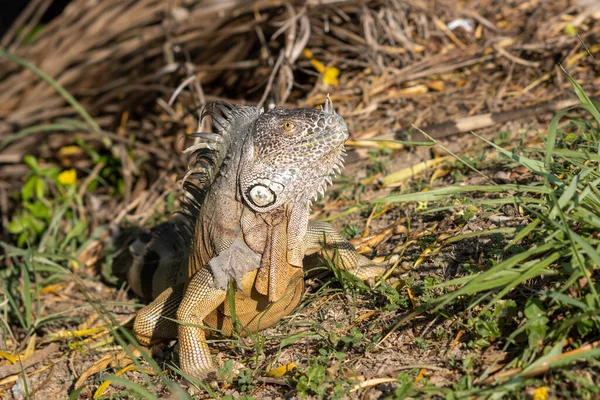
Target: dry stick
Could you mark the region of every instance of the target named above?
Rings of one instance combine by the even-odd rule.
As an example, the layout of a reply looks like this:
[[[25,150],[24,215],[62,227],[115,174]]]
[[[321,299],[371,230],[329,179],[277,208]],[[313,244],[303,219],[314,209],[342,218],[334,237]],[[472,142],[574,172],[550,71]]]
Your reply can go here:
[[[391,374],[394,373],[398,371],[412,369],[426,369],[438,371],[443,371],[448,369],[446,368],[428,364],[408,364],[410,365],[405,365],[393,368],[392,371],[388,372]]]
[[[491,126],[525,118],[531,116],[536,116],[543,113],[554,112],[564,108],[573,106],[579,104],[581,100],[575,99],[566,99],[568,100],[552,101],[543,103],[528,107],[508,111],[489,113],[468,117],[451,120],[438,124],[429,125],[422,128],[423,131],[428,132],[431,137],[437,140],[458,134],[489,127]],[[592,100],[599,101],[600,97],[593,97]],[[401,133],[401,130],[396,133]]]
[[[581,354],[581,358],[585,358],[585,353],[600,347],[600,341],[596,341],[585,345],[584,345],[576,349],[565,352],[551,358],[542,364],[528,371],[524,371],[520,368],[516,368],[500,372],[495,375],[488,378],[483,381],[484,384],[492,383],[500,379],[511,377],[517,373],[521,378],[530,378],[548,372],[552,367],[551,363],[555,363],[565,358]]]
[[[4,35],[0,43],[0,47],[6,48],[11,41],[15,38],[17,32],[25,23],[28,20],[38,7],[44,0],[32,0],[27,6],[19,15],[9,29]]]
[[[456,8],[456,12],[457,11],[461,14],[465,15],[472,18],[476,20],[482,25],[494,32],[497,33],[499,32],[499,29],[492,23],[480,14],[474,10],[461,8]]]
[[[260,377],[261,376],[258,377],[252,378],[262,383],[274,384],[282,386],[285,386],[292,387],[292,384],[287,379],[268,377]]]
[[[281,52],[269,77],[266,88],[265,89],[262,97],[257,105],[257,108],[262,108],[267,98],[270,93],[274,78],[280,67],[284,58],[284,52]]]
[[[493,179],[483,173],[471,165],[471,164],[464,160],[446,147],[436,141],[433,137],[422,130],[418,131],[449,154],[454,158],[465,165],[474,172],[490,182],[493,185],[497,184],[493,180]]]
[[[42,349],[36,352],[28,359],[22,362],[19,362],[13,365],[3,366],[5,367],[0,367],[0,380],[8,376],[18,374],[22,371],[37,363],[41,362],[47,358],[60,348],[57,343],[53,343]]]
[[[99,135],[93,134],[101,139],[102,136],[105,136],[117,142],[125,144],[130,145],[144,151],[154,154],[160,158],[166,160],[167,160],[172,156],[166,151],[156,146],[147,145],[118,135],[112,132],[106,131],[101,131]]]
[[[498,53],[499,54],[505,57],[511,61],[516,64],[518,64],[526,67],[539,68],[541,63],[539,62],[529,61],[518,57],[513,55],[507,51],[507,50],[502,47],[498,45],[493,45],[493,47]]]
[[[30,35],[38,24],[42,17],[53,1],[54,0],[43,0],[33,16],[26,26],[23,27],[22,30],[11,45],[9,50],[14,53],[26,39],[27,40]]]

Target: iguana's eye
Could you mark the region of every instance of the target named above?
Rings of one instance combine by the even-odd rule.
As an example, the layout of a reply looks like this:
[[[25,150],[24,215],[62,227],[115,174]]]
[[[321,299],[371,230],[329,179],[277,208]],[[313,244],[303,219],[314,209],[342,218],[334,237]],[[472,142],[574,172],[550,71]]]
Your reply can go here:
[[[291,122],[289,121],[285,121],[283,124],[283,129],[288,132],[294,129],[295,125]]]

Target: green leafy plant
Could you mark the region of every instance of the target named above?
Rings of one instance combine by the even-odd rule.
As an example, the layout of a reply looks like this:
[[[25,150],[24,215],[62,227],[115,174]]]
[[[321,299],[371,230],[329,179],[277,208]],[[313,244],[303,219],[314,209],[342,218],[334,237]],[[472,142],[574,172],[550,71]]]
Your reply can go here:
[[[41,168],[34,156],[25,156],[24,161],[31,171],[27,177],[20,193],[19,199],[22,205],[22,209],[13,215],[8,227],[10,233],[16,236],[17,245],[22,247],[28,242],[32,245],[47,230],[54,213],[54,206],[69,200],[74,193],[74,179],[62,179],[61,170],[57,167]],[[86,228],[82,226],[70,235],[76,235]],[[74,171],[67,171],[67,175],[74,175]]]
[[[489,346],[491,343],[496,341],[504,335],[514,324],[511,320],[516,314],[517,310],[515,300],[508,300],[496,303],[493,309],[487,309],[471,318],[467,322],[467,326],[476,338],[469,343],[472,347],[481,349]]]
[[[310,395],[314,395],[318,398],[325,398],[328,391],[331,380],[327,374],[325,366],[316,361],[311,363],[306,369],[305,373],[298,378],[296,388],[300,397],[307,397]]]

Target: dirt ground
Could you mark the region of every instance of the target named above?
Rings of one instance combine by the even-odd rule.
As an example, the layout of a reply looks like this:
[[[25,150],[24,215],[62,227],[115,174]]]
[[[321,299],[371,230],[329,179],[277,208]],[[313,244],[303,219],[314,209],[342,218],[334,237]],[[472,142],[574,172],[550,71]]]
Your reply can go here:
[[[518,183],[536,179],[519,169],[510,169],[477,138],[467,133],[441,138],[441,146],[387,145],[379,151],[375,139],[404,139],[413,124],[435,137],[439,124],[459,118],[506,111],[576,97],[559,63],[593,96],[600,95],[600,70],[588,53],[600,56],[600,15],[582,2],[530,0],[505,1],[481,0],[458,2],[433,1],[301,2],[257,2],[252,5],[222,1],[164,6],[155,1],[107,1],[94,12],[89,2],[76,0],[36,38],[26,40],[14,30],[3,37],[2,46],[49,74],[81,103],[98,125],[96,132],[88,126],[64,130],[59,127],[13,136],[23,130],[69,118],[85,119],[46,83],[11,60],[0,59],[0,201],[3,242],[15,245],[16,239],[7,228],[15,212],[23,207],[19,194],[30,172],[22,158],[32,154],[43,168],[75,169],[82,185],[100,177],[102,183],[81,193],[80,216],[88,221],[87,234],[108,228],[76,248],[66,248],[81,264],[60,260],[72,273],[44,280],[35,317],[52,317],[29,332],[3,309],[0,351],[32,357],[26,386],[18,373],[4,374],[11,362],[0,353],[0,398],[17,398],[35,398],[92,398],[106,376],[121,370],[122,347],[105,328],[107,314],[128,330],[140,303],[122,281],[107,273],[123,266],[112,264],[127,247],[115,240],[164,219],[178,205],[176,199],[181,192],[176,183],[185,169],[182,134],[195,131],[200,103],[221,98],[237,103],[300,107],[320,105],[328,92],[351,130],[345,173],[314,207],[313,219],[331,218],[334,226],[353,238],[352,243],[374,259],[402,254],[401,273],[387,281],[399,295],[393,308],[385,293],[349,289],[330,272],[310,274],[301,308],[257,337],[214,343],[218,363],[234,360],[233,367],[257,371],[250,382],[220,383],[217,394],[261,398],[296,398],[300,395],[290,376],[272,377],[263,371],[293,363],[297,371],[321,371],[315,366],[329,364],[318,377],[327,388],[327,399],[337,390],[347,398],[375,399],[393,395],[400,385],[395,381],[400,372],[418,373],[419,379],[440,387],[451,387],[465,377],[464,359],[473,360],[473,376],[504,357],[499,346],[491,345],[482,352],[468,345],[473,338],[455,316],[422,315],[395,326],[419,306],[421,296],[436,296],[436,290],[416,294],[406,290],[411,284],[446,280],[461,274],[466,265],[481,265],[500,245],[495,237],[462,240],[428,256],[423,252],[441,236],[521,225],[520,213],[508,204],[496,216],[479,209],[473,216],[467,204],[430,213],[431,204],[388,204],[373,217],[371,206],[345,213],[350,208],[393,193],[406,193],[451,185],[475,185],[489,182]],[[504,145],[540,147],[553,111],[522,116],[475,132]],[[481,175],[450,159],[415,173],[393,185],[383,184],[386,175],[449,155],[445,149],[476,162]],[[122,373],[121,378],[154,388],[160,396],[170,393],[162,380],[134,370]],[[163,370],[177,364],[174,342],[153,356]],[[125,387],[116,381],[104,391],[105,398],[121,398]],[[36,25],[35,6],[22,25],[26,30]],[[7,270],[22,262],[22,257],[5,258]],[[188,80],[173,102],[168,102],[177,87]],[[335,69],[340,75],[334,80],[323,79]],[[195,398],[212,398],[200,390]],[[336,360],[326,358],[337,351],[341,356]],[[57,236],[68,234],[60,224]],[[320,396],[308,389],[308,399]]]

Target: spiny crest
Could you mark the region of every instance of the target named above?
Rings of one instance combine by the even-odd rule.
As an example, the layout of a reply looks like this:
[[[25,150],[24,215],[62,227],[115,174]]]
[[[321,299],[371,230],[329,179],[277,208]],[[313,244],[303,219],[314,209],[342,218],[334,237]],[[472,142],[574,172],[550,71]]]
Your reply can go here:
[[[216,133],[199,132],[190,134],[190,136],[196,138],[196,142],[182,152],[189,154],[188,169],[181,181],[188,200],[184,206],[186,212],[192,216],[196,216],[208,189],[213,182],[231,147],[237,141],[236,137],[240,132],[244,124],[256,120],[263,110],[248,106],[236,106],[224,101],[217,101],[206,106],[201,115],[201,121],[207,116],[211,117],[213,129]]]
[[[232,112],[234,106],[226,102],[219,101],[206,106],[201,115],[201,120],[208,116],[212,119],[213,130],[218,133],[197,132],[188,135],[197,139],[195,143],[186,148],[182,153],[189,154],[188,169],[181,181],[187,198],[184,204],[184,212],[192,217],[196,216],[206,194],[224,160],[231,142],[233,118],[236,118]],[[216,110],[220,110],[223,115],[218,114]]]
[[[204,110],[201,116],[202,121],[207,116],[212,117],[212,124],[217,133],[212,133],[198,132],[190,134],[189,136],[196,138],[196,142],[182,152],[189,154],[188,170],[183,178],[184,185],[190,178],[196,180],[201,188],[205,187],[211,183],[216,172],[221,165],[231,141],[231,122],[233,105],[225,102],[220,102],[212,104]],[[221,111],[225,117],[223,117],[216,112],[215,108]]]

